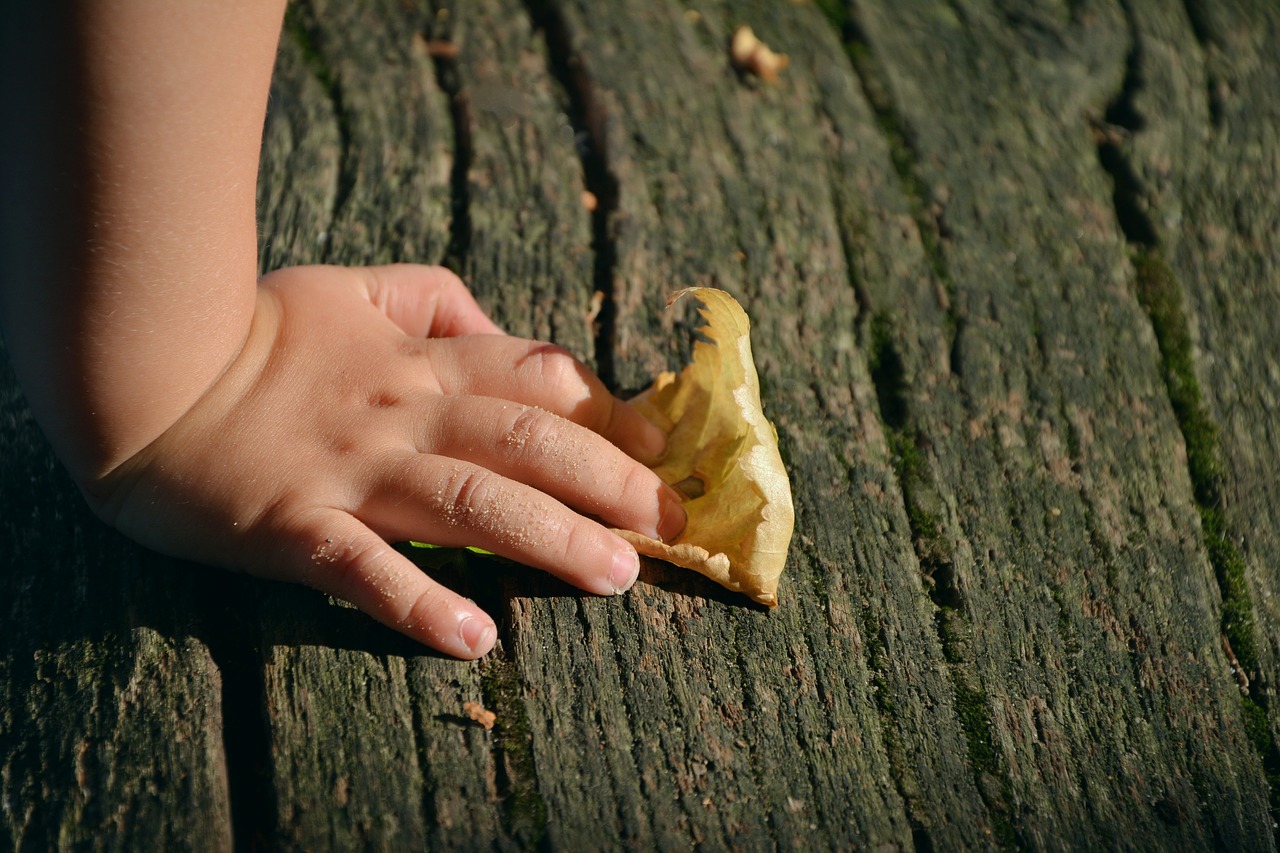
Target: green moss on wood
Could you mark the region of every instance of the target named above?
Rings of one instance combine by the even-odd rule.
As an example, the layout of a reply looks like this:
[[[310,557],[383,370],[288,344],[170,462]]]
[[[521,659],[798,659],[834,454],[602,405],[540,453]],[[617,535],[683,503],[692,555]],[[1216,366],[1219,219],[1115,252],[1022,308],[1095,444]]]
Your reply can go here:
[[[851,20],[850,13],[847,3],[840,0],[817,0],[816,4],[823,14],[837,31],[843,35]]]
[[[1246,694],[1242,696],[1242,713],[1247,735],[1260,758],[1268,784],[1272,816],[1280,815],[1280,751],[1273,736],[1266,710],[1267,695],[1259,688],[1260,657],[1256,639],[1254,612],[1247,584],[1245,559],[1228,535],[1221,501],[1225,475],[1220,459],[1217,427],[1208,414],[1195,374],[1190,329],[1183,307],[1180,285],[1175,275],[1155,247],[1143,247],[1134,256],[1136,294],[1150,318],[1161,355],[1163,378],[1186,446],[1189,472],[1200,518],[1204,545],[1223,599],[1220,628],[1237,666],[1247,678]]]
[[[1275,740],[1267,713],[1264,708],[1248,696],[1242,696],[1242,710],[1248,737],[1262,760],[1263,770],[1268,784],[1269,792],[1270,811],[1273,816],[1280,814],[1280,749]]]
[[[1002,849],[1011,849],[1018,846],[1016,832],[1009,816],[1010,781],[1001,769],[996,748],[992,738],[988,698],[984,691],[970,688],[963,678],[953,677],[956,711],[966,738],[967,753],[979,790],[987,804],[993,838]]]
[[[962,650],[968,646],[968,634],[963,630],[962,615],[954,608],[945,605],[938,608],[935,618],[938,634],[941,641],[944,658],[950,664],[960,665],[966,663]]]
[[[1002,770],[994,743],[987,699],[974,674],[971,632],[963,611],[963,600],[955,580],[954,557],[944,531],[942,515],[932,507],[938,500],[926,458],[911,427],[905,367],[894,342],[894,328],[888,313],[874,313],[869,325],[868,363],[893,464],[902,493],[916,555],[935,607],[935,625],[955,697],[957,717],[966,740],[969,765],[988,811],[993,837],[1004,848],[1015,846],[1017,838],[1008,809],[1011,785],[1008,775]],[[876,673],[883,672],[883,645],[868,640],[867,653],[878,697],[886,692]],[[882,719],[889,713],[878,698]],[[895,740],[886,734],[886,746],[891,749]]]
[[[1254,615],[1245,577],[1246,567],[1243,557],[1226,535],[1222,511],[1214,507],[1199,506],[1204,543],[1219,585],[1223,602],[1221,626],[1239,665],[1251,679],[1256,678],[1259,670],[1259,656],[1255,638]]]
[[[930,194],[919,175],[918,158],[911,144],[909,128],[894,104],[881,68],[851,13],[848,5],[837,0],[818,0],[818,5],[840,37],[846,54],[862,86],[864,96],[871,107],[879,129],[886,142],[892,164],[917,225],[928,262],[939,281],[949,286],[949,275],[941,253],[939,228],[929,214]]]
[[[499,774],[500,792],[504,798],[503,818],[506,830],[526,848],[536,848],[545,836],[548,821],[546,804],[537,786],[537,775],[532,746],[532,733],[525,706],[518,670],[512,662],[496,655],[486,659],[481,674],[481,682],[487,707],[494,712],[497,718],[494,731],[495,759]]]
[[[1187,446],[1188,463],[1197,502],[1202,506],[1220,505],[1223,474],[1217,452],[1218,432],[1204,407],[1194,368],[1190,333],[1183,309],[1180,289],[1175,275],[1155,249],[1144,249],[1135,256],[1137,296],[1151,320],[1161,354],[1164,377],[1170,398]]]
[[[1176,276],[1154,247],[1137,251],[1134,259],[1136,295],[1150,317],[1161,355],[1163,375],[1173,409],[1186,444],[1189,473],[1201,518],[1204,544],[1219,585],[1223,601],[1221,628],[1242,670],[1254,680],[1260,669],[1255,637],[1253,608],[1246,584],[1244,558],[1228,537],[1221,508],[1224,473],[1219,457],[1217,429],[1205,407],[1194,369],[1191,337]]]
[[[886,674],[891,664],[889,660],[880,622],[869,608],[863,611],[863,633],[864,648],[874,702],[877,708],[881,733],[886,752],[891,757],[891,765],[895,770],[895,775],[902,766],[904,750],[898,730],[898,712]]]

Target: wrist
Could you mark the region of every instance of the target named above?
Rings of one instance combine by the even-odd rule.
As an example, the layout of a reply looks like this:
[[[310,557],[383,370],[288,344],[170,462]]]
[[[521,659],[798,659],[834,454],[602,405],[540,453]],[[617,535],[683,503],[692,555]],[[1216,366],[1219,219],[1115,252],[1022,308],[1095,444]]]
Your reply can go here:
[[[127,450],[120,446],[112,458],[101,457],[95,465],[78,470],[68,465],[76,483],[94,511],[108,523],[116,526],[121,509],[129,500],[137,474],[153,464],[158,454],[179,452],[202,439],[191,432],[190,423],[219,421],[252,393],[269,367],[270,355],[280,328],[279,302],[267,288],[255,288],[253,304],[243,333],[234,349],[204,387],[170,416],[160,421],[136,422],[121,417],[120,424],[127,429],[120,436],[129,445]]]

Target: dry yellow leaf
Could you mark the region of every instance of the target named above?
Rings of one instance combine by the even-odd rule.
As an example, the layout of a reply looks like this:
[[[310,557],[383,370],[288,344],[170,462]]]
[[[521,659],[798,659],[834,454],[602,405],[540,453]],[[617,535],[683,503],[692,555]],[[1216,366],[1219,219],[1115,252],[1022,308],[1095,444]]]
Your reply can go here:
[[[665,372],[631,404],[668,434],[669,453],[653,471],[684,495],[688,521],[684,532],[667,544],[629,531],[619,531],[638,551],[702,573],[718,583],[771,607],[777,604],[776,588],[784,567],[794,523],[790,484],[778,451],[776,431],[763,415],[758,380],[750,348],[748,317],[736,301],[724,291],[708,288],[688,288],[671,295],[669,305],[687,293],[697,298],[705,325],[698,330],[706,340],[695,341],[692,360],[678,376]]]

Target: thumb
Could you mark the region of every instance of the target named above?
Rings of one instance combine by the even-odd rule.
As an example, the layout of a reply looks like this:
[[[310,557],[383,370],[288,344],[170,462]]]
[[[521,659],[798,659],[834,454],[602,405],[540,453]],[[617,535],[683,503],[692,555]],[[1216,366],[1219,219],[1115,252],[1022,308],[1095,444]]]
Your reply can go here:
[[[412,264],[364,267],[367,291],[370,301],[407,334],[414,337],[449,337],[476,334],[506,334],[492,322],[476,302],[470,291],[458,276],[444,267]]]

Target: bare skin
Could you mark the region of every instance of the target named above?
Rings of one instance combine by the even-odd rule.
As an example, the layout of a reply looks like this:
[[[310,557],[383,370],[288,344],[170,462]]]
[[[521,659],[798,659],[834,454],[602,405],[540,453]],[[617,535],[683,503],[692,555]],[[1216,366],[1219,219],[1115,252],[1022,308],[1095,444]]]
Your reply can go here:
[[[497,636],[492,619],[472,602],[439,585],[386,543],[410,538],[450,545],[478,545],[602,595],[624,591],[635,582],[639,558],[606,524],[669,539],[685,524],[679,498],[643,465],[662,455],[665,438],[562,349],[501,334],[455,276],[442,268],[408,265],[373,268],[297,267],[256,278],[254,196],[259,140],[284,3],[247,0],[217,4],[163,0],[89,0],[77,6],[69,47],[84,68],[71,91],[78,109],[70,147],[75,169],[48,167],[49,197],[68,207],[63,222],[78,222],[69,245],[31,240],[20,276],[6,274],[2,303],[7,346],[38,419],[96,510],[125,533],[164,553],[306,584],[351,601],[374,618],[444,653],[470,659],[489,652]]]

